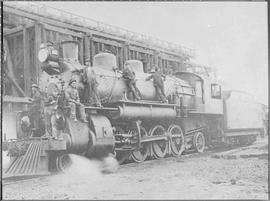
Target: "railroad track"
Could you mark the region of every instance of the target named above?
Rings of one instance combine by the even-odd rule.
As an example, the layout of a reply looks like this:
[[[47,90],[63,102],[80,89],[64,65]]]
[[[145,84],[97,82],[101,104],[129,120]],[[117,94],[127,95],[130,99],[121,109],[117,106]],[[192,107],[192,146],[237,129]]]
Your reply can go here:
[[[22,183],[28,181],[36,180],[42,177],[49,177],[47,176],[34,176],[36,177],[26,178],[20,178],[22,177],[18,178],[19,177],[11,178],[2,178],[2,185],[4,186],[13,184],[17,184]]]
[[[157,159],[151,160],[152,159],[147,160],[142,163],[138,164],[139,163],[129,161],[129,162],[123,164],[120,166],[124,168],[129,167],[134,167],[138,165],[143,165],[143,164],[147,165],[152,163],[156,161],[165,160],[173,160],[173,159],[177,160],[181,160],[193,158],[202,157],[208,156],[215,153],[220,152],[236,149],[240,147],[230,147],[226,148],[222,147],[224,148],[217,148],[209,149],[202,153],[197,153],[191,152],[193,151],[183,153],[181,156],[177,157],[166,157],[161,159]],[[28,177],[27,176],[23,177],[3,178],[2,180],[2,184],[3,186],[15,184],[18,184],[29,181],[37,180],[41,178],[45,178],[56,174],[57,173],[53,173],[49,175],[36,176]]]

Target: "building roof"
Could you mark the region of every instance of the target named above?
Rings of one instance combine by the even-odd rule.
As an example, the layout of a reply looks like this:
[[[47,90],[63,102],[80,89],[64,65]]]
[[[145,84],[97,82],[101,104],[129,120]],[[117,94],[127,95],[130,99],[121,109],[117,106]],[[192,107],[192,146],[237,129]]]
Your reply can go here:
[[[26,2],[5,2],[4,6],[8,8],[22,11],[26,13],[30,13],[39,16],[41,16],[52,19],[67,23],[81,27],[83,27],[101,32],[106,33],[113,36],[117,36],[121,38],[136,42],[143,44],[147,44],[150,48],[154,49],[156,47],[175,53],[179,54],[179,56],[187,57],[191,58],[195,56],[195,50],[190,48],[184,47],[184,46],[172,43],[152,37],[143,34],[137,33],[115,26],[110,25],[102,22],[87,18],[55,8],[40,3]],[[9,12],[6,8],[4,12]]]

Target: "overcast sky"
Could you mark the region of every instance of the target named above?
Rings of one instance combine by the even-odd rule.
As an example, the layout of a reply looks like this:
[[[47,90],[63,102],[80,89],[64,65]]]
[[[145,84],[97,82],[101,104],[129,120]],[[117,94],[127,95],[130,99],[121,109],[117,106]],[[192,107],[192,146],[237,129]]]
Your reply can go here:
[[[127,29],[136,32],[155,37],[192,48],[196,50],[196,57],[195,61],[198,63],[212,66],[218,69],[218,73],[221,78],[236,89],[247,91],[256,96],[257,100],[264,103],[268,103],[268,51],[267,28],[267,3],[263,2],[51,2],[53,3],[46,2],[47,5],[83,16]]]

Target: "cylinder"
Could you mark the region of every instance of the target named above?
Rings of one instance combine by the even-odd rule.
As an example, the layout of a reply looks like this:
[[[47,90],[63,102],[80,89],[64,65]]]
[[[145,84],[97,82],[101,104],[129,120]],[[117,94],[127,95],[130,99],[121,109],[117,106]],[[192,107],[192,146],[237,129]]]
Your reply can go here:
[[[69,133],[63,136],[67,143],[67,148],[70,153],[80,153],[84,152],[88,150],[88,144],[90,139],[89,136],[89,130],[88,126],[84,123],[80,122],[75,122],[71,120],[68,118],[66,118],[66,121]]]

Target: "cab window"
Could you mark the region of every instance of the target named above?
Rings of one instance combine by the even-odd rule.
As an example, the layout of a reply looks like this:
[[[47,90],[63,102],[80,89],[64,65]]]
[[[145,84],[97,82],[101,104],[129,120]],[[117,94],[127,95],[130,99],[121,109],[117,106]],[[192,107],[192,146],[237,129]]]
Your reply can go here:
[[[221,86],[217,84],[211,84],[211,97],[215,99],[221,99]]]

